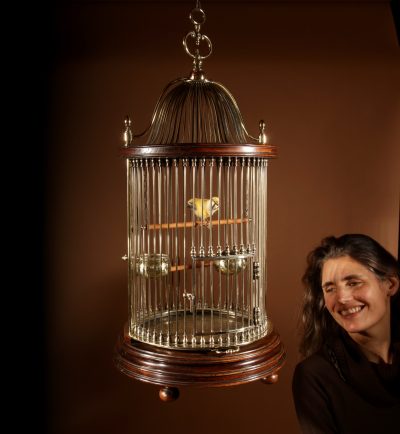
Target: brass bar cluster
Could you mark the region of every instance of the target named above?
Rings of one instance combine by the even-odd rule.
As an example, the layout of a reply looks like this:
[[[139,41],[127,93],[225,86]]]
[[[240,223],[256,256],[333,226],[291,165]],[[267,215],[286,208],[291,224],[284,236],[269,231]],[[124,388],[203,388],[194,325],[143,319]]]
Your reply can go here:
[[[128,245],[130,308],[129,334],[135,339],[165,347],[178,348],[212,348],[224,346],[245,344],[264,336],[268,327],[264,299],[266,288],[266,231],[266,182],[267,160],[259,158],[213,157],[214,158],[128,159]]]

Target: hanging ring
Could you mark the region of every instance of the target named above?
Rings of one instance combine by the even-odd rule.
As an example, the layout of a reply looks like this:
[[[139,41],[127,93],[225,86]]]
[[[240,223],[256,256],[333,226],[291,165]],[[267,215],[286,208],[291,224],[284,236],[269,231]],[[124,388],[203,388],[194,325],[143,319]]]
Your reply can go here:
[[[194,25],[199,25],[199,26],[205,23],[206,19],[206,16],[204,11],[200,8],[196,7],[191,12],[189,16],[189,18]]]
[[[193,38],[193,39],[197,40],[197,36],[195,32],[196,31],[191,31],[184,37],[183,41],[183,45],[187,54],[193,58],[196,59],[203,60],[207,58],[211,55],[212,51],[212,44],[210,39],[205,35],[200,35],[199,33],[200,39],[200,41],[206,41],[208,48],[209,52],[205,55],[200,55],[199,50],[199,48],[196,49],[196,53],[194,55],[190,50],[187,42],[189,37]],[[197,46],[197,42],[196,40],[196,44]]]

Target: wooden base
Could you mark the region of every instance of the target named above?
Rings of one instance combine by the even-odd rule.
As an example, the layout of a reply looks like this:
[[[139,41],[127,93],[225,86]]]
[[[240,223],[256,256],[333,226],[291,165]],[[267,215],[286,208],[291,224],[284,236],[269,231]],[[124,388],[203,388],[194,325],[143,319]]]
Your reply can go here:
[[[284,363],[285,357],[285,352],[278,334],[273,330],[266,336],[250,344],[239,347],[238,351],[232,353],[232,349],[197,350],[168,349],[148,344],[131,339],[126,330],[118,338],[114,353],[114,363],[121,372],[134,379],[162,386],[159,397],[164,401],[171,401],[178,398],[179,392],[177,387],[182,386],[213,387],[231,386],[259,380],[269,384],[275,383],[278,379],[277,373]]]

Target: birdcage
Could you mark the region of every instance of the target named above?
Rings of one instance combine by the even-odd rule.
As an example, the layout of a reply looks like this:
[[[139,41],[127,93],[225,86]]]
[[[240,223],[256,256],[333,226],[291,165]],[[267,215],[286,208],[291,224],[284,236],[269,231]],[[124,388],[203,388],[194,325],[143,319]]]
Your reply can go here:
[[[248,134],[236,102],[228,90],[221,84],[207,79],[202,67],[203,60],[212,53],[211,40],[200,32],[206,15],[198,3],[189,16],[195,29],[187,34],[183,41],[185,50],[193,59],[193,67],[189,77],[175,80],[167,85],[156,105],[150,126],[144,133],[135,135],[129,118],[125,119],[124,145],[122,152],[127,164],[128,251],[124,258],[128,261],[129,317],[127,325],[116,346],[115,361],[121,371],[134,378],[163,386],[160,395],[163,400],[176,399],[178,386],[194,385],[205,386],[233,385],[260,379],[274,383],[285,356],[283,346],[267,314],[266,303],[267,275],[267,162],[276,156],[276,148],[267,143],[264,120],[259,122],[259,134],[257,138]]]

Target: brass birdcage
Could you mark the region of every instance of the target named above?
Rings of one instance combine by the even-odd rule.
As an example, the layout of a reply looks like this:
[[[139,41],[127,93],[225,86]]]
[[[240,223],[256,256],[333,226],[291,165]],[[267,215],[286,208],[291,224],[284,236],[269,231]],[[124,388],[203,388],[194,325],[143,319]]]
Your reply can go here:
[[[175,80],[167,85],[156,105],[150,126],[143,134],[134,135],[129,117],[125,118],[124,145],[121,151],[127,162],[128,251],[124,258],[128,263],[129,320],[116,345],[114,360],[118,368],[130,377],[162,386],[160,397],[164,400],[176,399],[178,392],[177,387],[190,385],[207,386],[233,385],[261,379],[267,382],[275,382],[286,355],[279,337],[267,315],[266,304],[267,274],[267,162],[276,156],[276,147],[267,144],[264,121],[260,121],[258,138],[248,135],[235,99],[224,86],[206,78],[201,64],[212,52],[211,40],[200,31],[205,21],[205,14],[198,1],[189,17],[195,28],[183,40],[185,51],[194,59],[190,77]],[[199,54],[206,47],[206,54]]]

